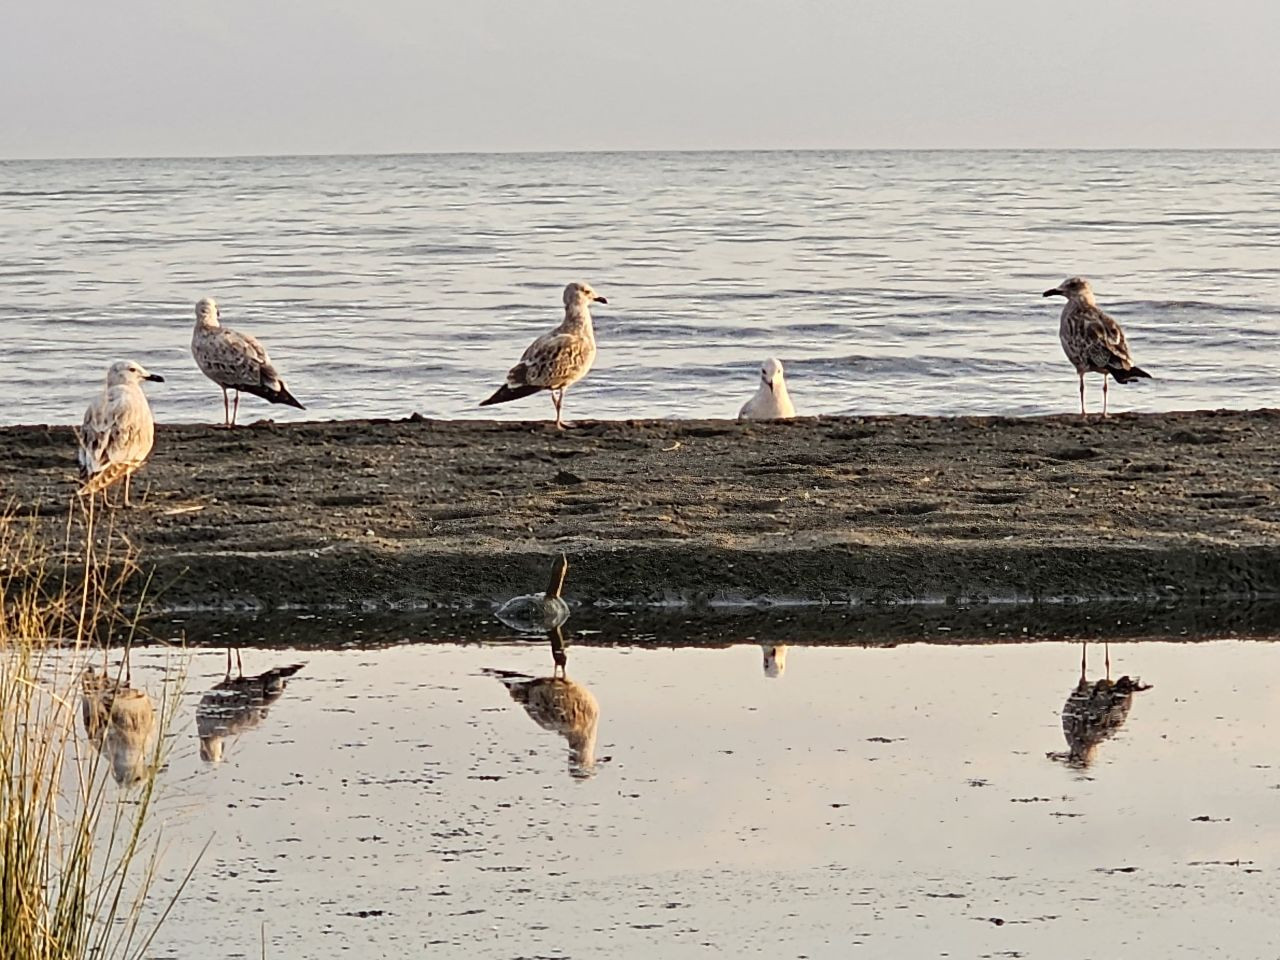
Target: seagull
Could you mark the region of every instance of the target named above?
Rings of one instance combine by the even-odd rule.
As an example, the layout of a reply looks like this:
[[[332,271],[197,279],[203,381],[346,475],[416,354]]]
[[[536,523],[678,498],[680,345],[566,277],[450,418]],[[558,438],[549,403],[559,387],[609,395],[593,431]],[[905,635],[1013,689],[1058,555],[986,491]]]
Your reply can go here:
[[[128,669],[128,654],[126,650],[126,673],[123,681],[110,678],[105,671],[99,673],[91,665],[82,677],[82,717],[87,737],[111,765],[113,777],[120,786],[130,786],[145,779],[155,747],[153,735],[156,729],[156,719],[154,706],[147,692],[132,687]]]
[[[196,709],[196,718],[201,760],[218,764],[223,758],[224,740],[229,736],[238,736],[245,731],[256,727],[268,714],[268,708],[282,696],[290,678],[306,665],[302,663],[273,668],[255,676],[244,677],[238,648],[235,655],[239,674],[233,679],[231,675],[231,652],[228,648],[225,678],[202,697]]]
[[[221,326],[216,300],[205,298],[197,302],[195,309],[196,319],[191,346],[193,357],[203,373],[221,387],[224,395],[224,426],[234,427],[241,391],[262,397],[272,403],[285,404],[301,409],[306,409],[290,392],[272,364],[265,348],[255,337]],[[227,393],[229,389],[235,391],[234,409],[229,409]]]
[[[740,410],[738,419],[783,419],[795,417],[795,410],[788,393],[781,361],[775,358],[768,358],[762,365],[760,371],[760,385],[756,393]]]
[[[524,352],[519,362],[508,372],[505,384],[479,405],[483,406],[507,402],[524,397],[544,389],[550,390],[556,413],[555,427],[563,429],[561,413],[565,390],[587,374],[596,356],[596,345],[589,306],[591,302],[608,303],[586,283],[570,283],[564,288],[563,297],[565,313],[563,322],[552,331],[535,339]]]
[[[1150,378],[1150,374],[1133,364],[1125,336],[1119,324],[1099,308],[1088,281],[1080,277],[1066,279],[1059,287],[1044,291],[1042,297],[1061,296],[1068,298],[1061,315],[1059,335],[1064,351],[1078,372],[1082,416],[1086,416],[1084,374],[1093,372],[1103,374],[1103,417],[1107,417],[1107,399],[1108,375],[1122,384],[1141,378]]]
[[[1052,753],[1048,755],[1076,767],[1087,767],[1095,760],[1099,745],[1114,735],[1124,723],[1130,711],[1134,693],[1149,690],[1151,685],[1126,675],[1113,682],[1110,677],[1109,649],[1106,656],[1106,676],[1091,683],[1087,679],[1086,664],[1087,642],[1083,642],[1080,680],[1065,702],[1062,712],[1062,727],[1070,751],[1066,754]]]
[[[123,478],[125,507],[129,505],[130,476],[146,461],[154,445],[154,420],[145,394],[140,385],[142,381],[163,382],[163,377],[149,372],[137,363],[121,360],[109,366],[104,393],[87,408],[79,435],[78,461],[83,485],[79,492],[81,496],[93,496]]]
[[[573,778],[583,780],[594,776],[597,760],[595,756],[599,710],[598,702],[587,688],[567,678],[565,671],[567,659],[561,629],[557,626],[549,635],[555,664],[552,676],[535,678],[512,671],[486,669],[482,672],[501,681],[513,700],[522,705],[528,716],[544,729],[558,733],[566,739],[569,749],[569,772]],[[606,757],[597,761],[603,763],[611,759]]]
[[[763,671],[765,676],[769,678],[778,678],[785,674],[788,645],[760,644],[763,656]]]

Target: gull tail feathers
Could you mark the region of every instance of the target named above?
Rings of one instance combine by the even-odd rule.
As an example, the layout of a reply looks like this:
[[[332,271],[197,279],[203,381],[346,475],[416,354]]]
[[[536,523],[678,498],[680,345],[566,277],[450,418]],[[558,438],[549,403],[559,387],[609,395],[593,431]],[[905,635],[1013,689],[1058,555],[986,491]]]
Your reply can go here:
[[[127,475],[137,464],[114,463],[109,465],[99,472],[88,478],[78,492],[79,496],[90,496],[103,490]]]
[[[288,390],[284,384],[280,383],[279,387],[275,389],[265,386],[238,386],[234,388],[258,396],[274,404],[284,404],[300,409],[307,409]]]
[[[1121,369],[1118,367],[1109,367],[1107,372],[1111,374],[1118,383],[1127,383],[1142,378],[1152,378],[1150,374],[1137,366],[1133,366],[1126,369]]]
[[[485,406],[508,402],[528,396],[539,391],[544,388],[534,386],[524,385],[513,387],[505,384],[478,405]]]

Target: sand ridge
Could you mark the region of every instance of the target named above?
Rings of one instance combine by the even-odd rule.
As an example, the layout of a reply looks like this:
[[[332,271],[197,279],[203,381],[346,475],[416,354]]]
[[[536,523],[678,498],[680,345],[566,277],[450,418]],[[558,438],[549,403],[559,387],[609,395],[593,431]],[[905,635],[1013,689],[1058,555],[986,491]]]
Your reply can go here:
[[[152,459],[135,477],[135,506],[118,520],[154,575],[160,606],[367,606],[491,603],[543,582],[549,556],[569,554],[573,595],[584,601],[642,603],[787,599],[829,602],[1139,597],[1216,599],[1280,594],[1280,410],[1116,415],[1105,422],[1071,416],[1027,418],[829,417],[773,422],[691,421],[584,421],[562,432],[543,422],[358,420],[278,424],[266,421],[231,430],[202,425],[160,426]],[[0,427],[0,493],[19,515],[39,512],[51,543],[61,544],[75,476],[75,439],[70,427]]]

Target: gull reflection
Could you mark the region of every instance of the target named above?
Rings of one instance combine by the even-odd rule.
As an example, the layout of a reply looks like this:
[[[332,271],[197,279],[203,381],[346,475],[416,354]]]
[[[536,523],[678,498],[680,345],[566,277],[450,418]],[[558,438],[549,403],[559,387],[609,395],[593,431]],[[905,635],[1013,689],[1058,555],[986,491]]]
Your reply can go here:
[[[82,676],[82,720],[88,739],[111,765],[112,776],[119,785],[129,786],[144,780],[155,748],[156,719],[154,706],[147,692],[132,687],[128,653],[126,649],[123,679],[110,677],[105,669],[100,672],[90,664]]]
[[[196,718],[201,760],[216,763],[223,759],[225,740],[257,727],[268,714],[268,709],[284,693],[289,678],[303,668],[303,663],[273,668],[255,676],[245,678],[239,649],[235,650],[237,677],[231,675],[231,652],[228,648],[225,678],[203,696],[196,709]]]
[[[761,644],[763,659],[763,671],[765,676],[769,678],[780,678],[785,672],[788,646],[782,645]]]
[[[1068,753],[1050,753],[1050,757],[1061,760],[1073,766],[1088,767],[1095,760],[1099,745],[1114,735],[1126,720],[1131,707],[1134,693],[1150,689],[1150,685],[1125,675],[1113,682],[1110,677],[1111,669],[1108,645],[1104,644],[1105,658],[1105,676],[1091,683],[1087,678],[1087,641],[1082,644],[1080,680],[1065,702],[1062,712],[1063,732],[1069,748]]]
[[[558,629],[569,617],[569,607],[561,596],[568,568],[567,558],[562,554],[553,564],[547,588],[544,592],[516,597],[503,604],[496,612],[497,619],[509,627],[520,632],[541,633]]]
[[[492,669],[482,671],[487,675],[495,677],[505,685],[510,695],[541,728],[558,733],[566,739],[569,750],[569,774],[580,780],[593,777],[597,762],[607,762],[608,758],[596,759],[595,754],[599,708],[596,699],[588,689],[566,677],[567,657],[560,628],[556,627],[549,635],[553,660],[552,676],[536,678],[516,672]]]

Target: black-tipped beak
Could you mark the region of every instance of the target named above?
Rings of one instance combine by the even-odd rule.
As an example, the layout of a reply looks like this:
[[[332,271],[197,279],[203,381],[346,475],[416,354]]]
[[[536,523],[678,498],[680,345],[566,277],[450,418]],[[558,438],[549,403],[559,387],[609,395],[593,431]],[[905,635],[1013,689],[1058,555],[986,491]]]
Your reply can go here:
[[[1046,290],[1042,295],[1042,297],[1048,297],[1058,295],[1063,296],[1067,295],[1059,288],[1052,288],[1054,289]]]
[[[608,300],[604,297],[599,295],[594,296],[594,301],[597,302],[607,304]]]
[[[143,379],[155,382],[164,382],[164,377],[160,375],[156,374],[150,374]]]

